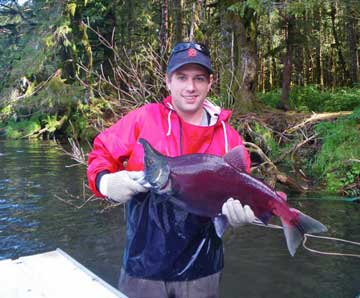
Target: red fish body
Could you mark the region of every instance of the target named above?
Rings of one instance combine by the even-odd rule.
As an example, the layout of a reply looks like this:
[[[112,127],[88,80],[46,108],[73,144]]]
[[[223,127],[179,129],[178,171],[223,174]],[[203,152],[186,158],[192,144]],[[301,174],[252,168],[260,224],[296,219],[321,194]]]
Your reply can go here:
[[[244,205],[249,205],[255,214],[265,225],[273,215],[280,217],[283,224],[286,239],[290,254],[294,255],[297,247],[303,238],[304,233],[322,232],[326,231],[326,227],[319,222],[295,209],[290,208],[286,201],[285,197],[280,196],[276,191],[261,181],[245,172],[241,157],[242,151],[241,147],[236,147],[223,157],[206,154],[190,154],[177,157],[166,157],[155,151],[145,140],[141,139],[145,153],[144,161],[145,167],[145,179],[154,191],[168,195],[173,203],[185,209],[189,212],[202,216],[213,217],[216,230],[223,231],[222,227],[216,227],[220,223],[216,219],[220,217],[223,204],[231,197],[238,200]]]

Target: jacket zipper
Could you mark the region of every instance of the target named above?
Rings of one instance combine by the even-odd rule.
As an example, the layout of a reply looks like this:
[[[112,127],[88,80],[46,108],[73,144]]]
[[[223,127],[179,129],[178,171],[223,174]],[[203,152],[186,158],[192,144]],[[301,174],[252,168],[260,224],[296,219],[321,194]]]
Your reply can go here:
[[[183,155],[183,144],[182,129],[182,125],[180,117],[177,115],[178,117],[180,132],[180,155]]]

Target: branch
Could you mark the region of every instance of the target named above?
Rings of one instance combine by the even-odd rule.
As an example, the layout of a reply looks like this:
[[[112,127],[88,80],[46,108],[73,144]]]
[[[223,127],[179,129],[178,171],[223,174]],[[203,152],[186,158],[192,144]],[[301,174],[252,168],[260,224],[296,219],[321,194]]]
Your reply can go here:
[[[265,161],[259,166],[264,166],[265,164],[269,164],[272,170],[273,175],[276,177],[276,180],[285,185],[301,193],[307,190],[307,187],[302,185],[289,176],[279,170],[277,167],[263,151],[260,147],[255,144],[248,142],[244,142],[244,146],[245,144],[250,152],[255,152]]]
[[[253,143],[248,142],[244,142],[244,145],[247,146],[247,147],[249,151],[257,153],[264,161],[265,162],[260,165],[268,164],[277,171],[277,167],[276,166],[268,157],[263,151],[260,147]]]
[[[36,25],[36,23],[30,20],[25,16],[16,2],[17,1],[13,1],[13,2],[16,6],[17,9],[15,9],[15,8],[5,4],[1,4],[0,2],[0,7],[2,7],[8,9],[8,12],[14,15],[19,15],[21,18],[23,20],[29,24],[30,25]]]
[[[358,159],[349,159],[350,162],[355,162],[360,163],[360,160]]]
[[[64,147],[60,146],[60,150],[67,155],[71,157],[76,163],[75,165],[67,166],[68,167],[82,165],[86,166],[87,164],[87,156],[84,151],[79,142],[77,139],[68,138],[68,141],[71,147],[71,151],[67,151]],[[71,121],[69,122],[73,130],[73,126],[71,122]]]
[[[343,112],[325,113],[317,114],[315,113],[311,115],[308,119],[306,119],[302,122],[284,131],[284,133],[290,133],[290,134],[301,128],[310,123],[313,123],[319,121],[329,120],[334,119],[340,117],[351,115],[353,113],[350,111],[341,111]]]
[[[41,82],[34,90],[34,91],[29,94],[26,94],[26,93],[20,96],[19,96],[12,100],[12,102],[14,102],[24,98],[30,97],[34,95],[38,92],[44,87],[45,87],[48,82],[53,78],[56,76],[61,76],[61,69],[58,69],[51,75],[46,79],[46,81]]]

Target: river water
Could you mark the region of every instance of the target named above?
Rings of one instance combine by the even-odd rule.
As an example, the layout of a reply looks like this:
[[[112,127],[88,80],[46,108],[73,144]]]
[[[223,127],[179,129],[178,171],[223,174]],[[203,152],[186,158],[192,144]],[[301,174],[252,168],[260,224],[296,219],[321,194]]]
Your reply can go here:
[[[0,141],[0,260],[35,254],[60,248],[106,281],[115,286],[119,272],[125,232],[124,213],[122,207],[104,211],[104,206],[98,201],[93,201],[78,209],[60,200],[60,198],[80,205],[84,199],[85,166],[68,167],[75,163],[59,150],[57,145],[51,142]],[[295,257],[290,257],[286,248],[282,231],[254,226],[246,226],[227,232],[225,236],[225,267],[222,278],[221,289],[221,298],[255,297],[267,298],[300,297],[352,298],[360,297],[360,259],[340,256],[323,256],[312,253],[300,247]],[[290,204],[324,223],[330,230],[325,235],[360,242],[360,205],[356,203],[324,200],[306,200],[289,197]],[[360,247],[341,243],[310,238],[307,244],[314,249],[347,253],[360,254]]]

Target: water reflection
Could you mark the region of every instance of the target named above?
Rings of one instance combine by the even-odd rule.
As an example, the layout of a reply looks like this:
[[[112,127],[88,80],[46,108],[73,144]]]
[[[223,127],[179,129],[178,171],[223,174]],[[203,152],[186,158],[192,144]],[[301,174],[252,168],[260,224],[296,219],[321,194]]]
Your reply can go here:
[[[70,194],[82,197],[85,167],[65,167],[74,163],[59,150],[52,142],[0,141],[0,260],[38,253],[55,249],[59,247],[111,284],[115,285],[120,267],[125,232],[122,207],[101,213],[102,208],[97,202],[93,202],[78,210],[58,200],[56,196],[68,199]],[[289,256],[282,231],[250,226],[227,232],[225,240],[225,268],[222,280],[221,297],[229,298],[248,297],[354,297],[360,293],[360,259],[319,256],[300,248],[294,258]],[[343,202],[298,201],[293,200],[291,204],[327,225],[329,229],[327,235],[356,241],[360,240],[359,204]],[[358,248],[353,248],[345,244],[311,239],[309,245],[314,248],[329,251],[360,253]]]
[[[282,230],[273,230],[261,227],[247,227],[238,229],[226,241],[226,263],[223,278],[222,289],[225,297],[355,297],[360,291],[360,259],[317,255],[299,247],[295,257],[291,257],[287,250]],[[355,241],[360,241],[359,205],[355,203],[323,201],[310,201],[304,202],[290,201],[291,205],[326,224],[329,229],[327,236],[339,237]],[[360,253],[359,247],[353,246],[338,242],[332,242],[324,240],[309,238],[307,245],[317,250],[342,252],[343,253]]]

